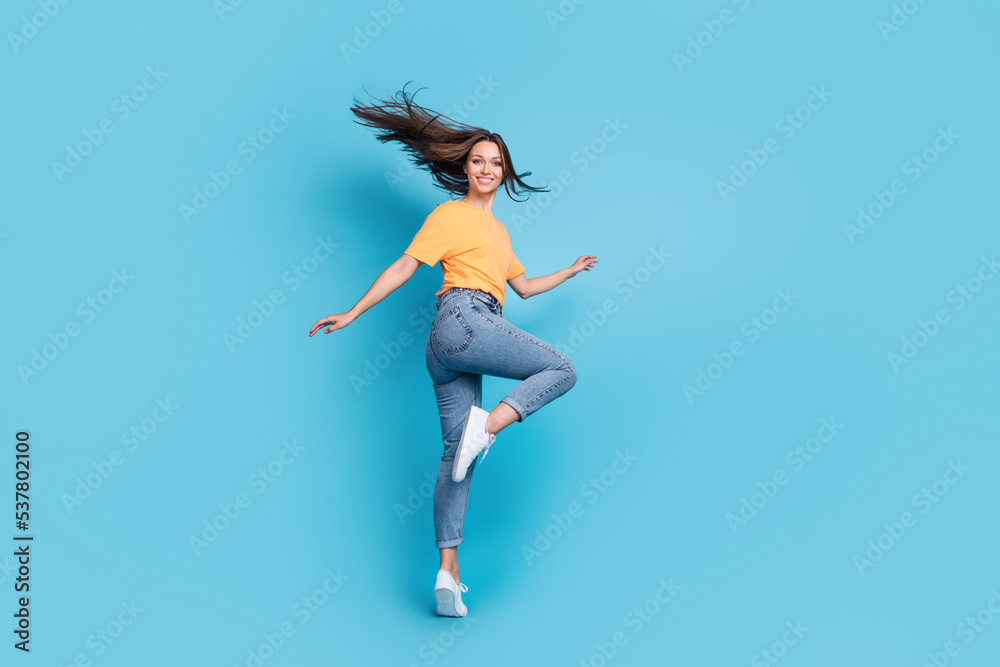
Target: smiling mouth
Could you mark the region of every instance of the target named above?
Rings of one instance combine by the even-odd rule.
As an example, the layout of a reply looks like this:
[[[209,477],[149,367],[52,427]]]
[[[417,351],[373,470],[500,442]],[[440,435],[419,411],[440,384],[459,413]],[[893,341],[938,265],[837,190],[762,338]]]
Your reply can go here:
[[[494,179],[490,178],[476,177],[478,182],[482,184],[487,184],[491,183]]]

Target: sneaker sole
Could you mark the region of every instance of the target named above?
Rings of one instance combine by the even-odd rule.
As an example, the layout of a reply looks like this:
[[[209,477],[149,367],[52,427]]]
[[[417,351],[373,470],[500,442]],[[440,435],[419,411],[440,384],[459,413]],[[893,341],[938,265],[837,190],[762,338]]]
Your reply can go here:
[[[456,597],[452,591],[446,588],[439,588],[435,590],[435,596],[437,604],[436,609],[436,614],[443,616],[460,617],[463,615],[458,613],[455,605]]]
[[[453,482],[462,482],[467,474],[468,468],[472,464],[472,460],[463,472],[460,478],[456,478],[457,467],[461,457],[462,451],[462,446],[466,441],[466,436],[471,420],[474,406],[471,406],[467,413],[460,440],[453,462],[452,478]]]

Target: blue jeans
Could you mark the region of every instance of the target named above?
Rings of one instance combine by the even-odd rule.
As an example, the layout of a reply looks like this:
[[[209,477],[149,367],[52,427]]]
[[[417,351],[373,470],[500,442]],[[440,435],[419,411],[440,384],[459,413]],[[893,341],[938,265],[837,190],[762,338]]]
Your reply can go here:
[[[468,500],[469,487],[476,464],[472,462],[463,482],[452,482],[452,466],[467,412],[471,405],[482,407],[482,377],[486,375],[522,380],[502,401],[517,411],[519,423],[543,406],[567,392],[576,383],[576,372],[568,356],[536,337],[511,324],[502,317],[502,309],[495,297],[486,292],[469,288],[451,288],[438,298],[436,318],[428,333],[425,352],[427,368],[433,382],[439,412],[444,450],[439,465],[434,497],[434,520],[437,548],[453,547],[463,543],[462,527]]]

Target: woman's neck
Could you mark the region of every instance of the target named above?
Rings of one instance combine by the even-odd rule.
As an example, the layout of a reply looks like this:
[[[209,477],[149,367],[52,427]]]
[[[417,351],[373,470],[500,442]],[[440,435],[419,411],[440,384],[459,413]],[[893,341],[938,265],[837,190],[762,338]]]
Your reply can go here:
[[[482,210],[487,213],[491,213],[491,207],[496,195],[496,189],[488,195],[482,195],[472,191],[470,191],[460,200],[466,203]]]

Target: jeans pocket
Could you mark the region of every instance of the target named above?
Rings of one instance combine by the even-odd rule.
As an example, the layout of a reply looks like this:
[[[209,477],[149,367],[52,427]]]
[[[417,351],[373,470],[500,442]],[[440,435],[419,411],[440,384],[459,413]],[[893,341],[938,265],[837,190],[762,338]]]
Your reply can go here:
[[[465,350],[471,342],[474,336],[474,332],[462,316],[460,306],[456,305],[436,320],[432,327],[432,335],[439,348],[446,354],[453,354]]]
[[[477,294],[472,297],[475,302],[483,305],[484,306],[483,310],[495,315],[499,314],[499,304],[495,305],[491,300],[483,296]]]

